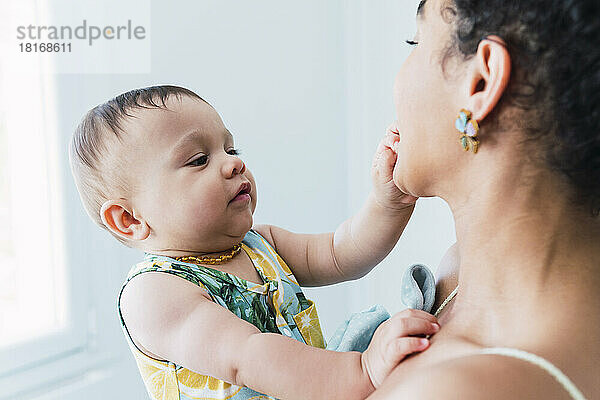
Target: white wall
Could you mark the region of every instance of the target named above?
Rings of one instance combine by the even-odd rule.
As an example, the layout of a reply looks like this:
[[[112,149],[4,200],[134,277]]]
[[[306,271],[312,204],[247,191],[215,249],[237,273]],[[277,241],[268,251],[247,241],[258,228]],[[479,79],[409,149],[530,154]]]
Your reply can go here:
[[[404,59],[408,56],[410,48],[404,41],[415,37],[415,17],[418,1],[400,0],[371,1],[367,0],[349,1],[344,2],[347,15],[345,40],[347,77],[346,81],[347,99],[346,119],[351,135],[348,142],[349,176],[349,212],[355,212],[365,199],[369,188],[369,167],[375,147],[387,126],[396,118],[392,98],[392,87],[395,76]],[[454,225],[448,206],[440,198],[419,199],[413,216],[398,244],[388,257],[366,277],[356,284],[363,296],[357,296],[356,291],[348,291],[354,310],[365,309],[376,303],[383,304],[392,314],[404,308],[399,302],[398,290],[403,270],[413,263],[422,263],[435,270],[445,251],[455,240]]]
[[[191,88],[215,106],[234,135],[246,162],[256,176],[259,198],[255,222],[275,224],[298,232],[321,232],[333,229],[360,206],[370,189],[369,170],[371,157],[389,122],[393,120],[392,89],[393,78],[408,50],[403,41],[414,34],[414,15],[418,1],[306,0],[300,2],[211,0],[171,2],[152,0],[151,33],[151,74],[85,74],[57,75],[59,127],[63,133],[64,175],[70,261],[85,271],[82,283],[92,294],[92,305],[107,323],[100,330],[99,339],[123,357],[112,366],[113,387],[99,385],[93,392],[73,386],[68,396],[68,384],[58,384],[60,391],[42,398],[103,398],[118,393],[118,398],[144,398],[144,389],[119,327],[115,311],[115,297],[129,267],[140,259],[141,253],[123,247],[89,221],[81,206],[69,173],[66,148],[72,130],[87,109],[121,92],[137,87],[163,83],[179,84]],[[416,261],[436,266],[445,248],[453,241],[453,226],[447,207],[440,200],[420,200],[415,215],[402,239],[390,257],[370,275],[358,282],[306,290],[316,301],[327,337],[348,314],[381,302],[391,311],[399,310],[397,289],[402,268]]]

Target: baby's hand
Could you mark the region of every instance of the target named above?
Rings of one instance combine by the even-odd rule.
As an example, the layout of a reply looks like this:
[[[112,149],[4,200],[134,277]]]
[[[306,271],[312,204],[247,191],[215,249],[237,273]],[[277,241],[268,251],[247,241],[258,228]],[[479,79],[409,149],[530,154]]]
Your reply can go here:
[[[408,309],[400,312],[381,324],[375,332],[367,350],[361,355],[361,362],[375,388],[379,387],[383,381],[400,362],[409,354],[425,350],[429,345],[429,339],[409,336],[411,335],[432,335],[440,329],[436,318],[432,315],[420,310]]]
[[[417,198],[406,194],[399,190],[393,180],[393,172],[397,157],[395,146],[400,140],[399,134],[394,123],[387,128],[386,134],[379,144],[373,160],[371,174],[374,186],[374,190],[378,203],[387,208],[400,210],[416,202]]]

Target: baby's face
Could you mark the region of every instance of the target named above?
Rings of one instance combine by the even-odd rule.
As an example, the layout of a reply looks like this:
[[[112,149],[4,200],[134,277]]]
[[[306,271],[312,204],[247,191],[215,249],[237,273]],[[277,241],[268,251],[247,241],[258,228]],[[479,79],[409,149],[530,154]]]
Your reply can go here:
[[[169,99],[167,103],[168,110],[156,109],[136,110],[135,117],[128,119],[124,127],[126,132],[124,156],[128,158],[127,162],[132,194],[130,200],[135,214],[147,222],[150,228],[150,236],[141,244],[145,251],[166,252],[182,251],[186,253],[222,251],[241,241],[253,224],[253,214],[256,204],[256,188],[254,178],[237,155],[232,136],[214,109],[202,101],[184,96],[181,100]]]

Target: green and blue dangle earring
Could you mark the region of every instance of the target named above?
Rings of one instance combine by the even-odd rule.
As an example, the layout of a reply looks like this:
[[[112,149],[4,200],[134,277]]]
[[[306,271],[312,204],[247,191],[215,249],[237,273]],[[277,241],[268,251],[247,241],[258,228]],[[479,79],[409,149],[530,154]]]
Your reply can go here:
[[[476,120],[472,119],[472,114],[469,110],[462,109],[459,114],[455,122],[455,128],[459,131],[461,135],[460,140],[462,146],[465,151],[472,149],[473,153],[477,153],[479,142],[477,136],[479,132],[479,126]]]

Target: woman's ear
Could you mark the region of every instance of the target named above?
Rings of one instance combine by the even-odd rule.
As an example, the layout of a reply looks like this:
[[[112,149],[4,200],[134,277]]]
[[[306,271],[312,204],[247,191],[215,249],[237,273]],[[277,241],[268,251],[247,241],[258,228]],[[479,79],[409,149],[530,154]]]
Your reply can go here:
[[[150,229],[146,221],[142,218],[136,217],[126,200],[120,200],[108,200],[101,206],[100,214],[102,221],[107,228],[116,235],[125,239],[133,241],[144,240],[150,235]]]
[[[478,49],[475,55],[470,76],[469,85],[469,100],[466,108],[471,111],[475,120],[482,121],[494,108],[500,100],[508,85],[510,79],[511,67],[511,60],[505,42],[500,38],[496,36],[488,36],[479,43]]]

